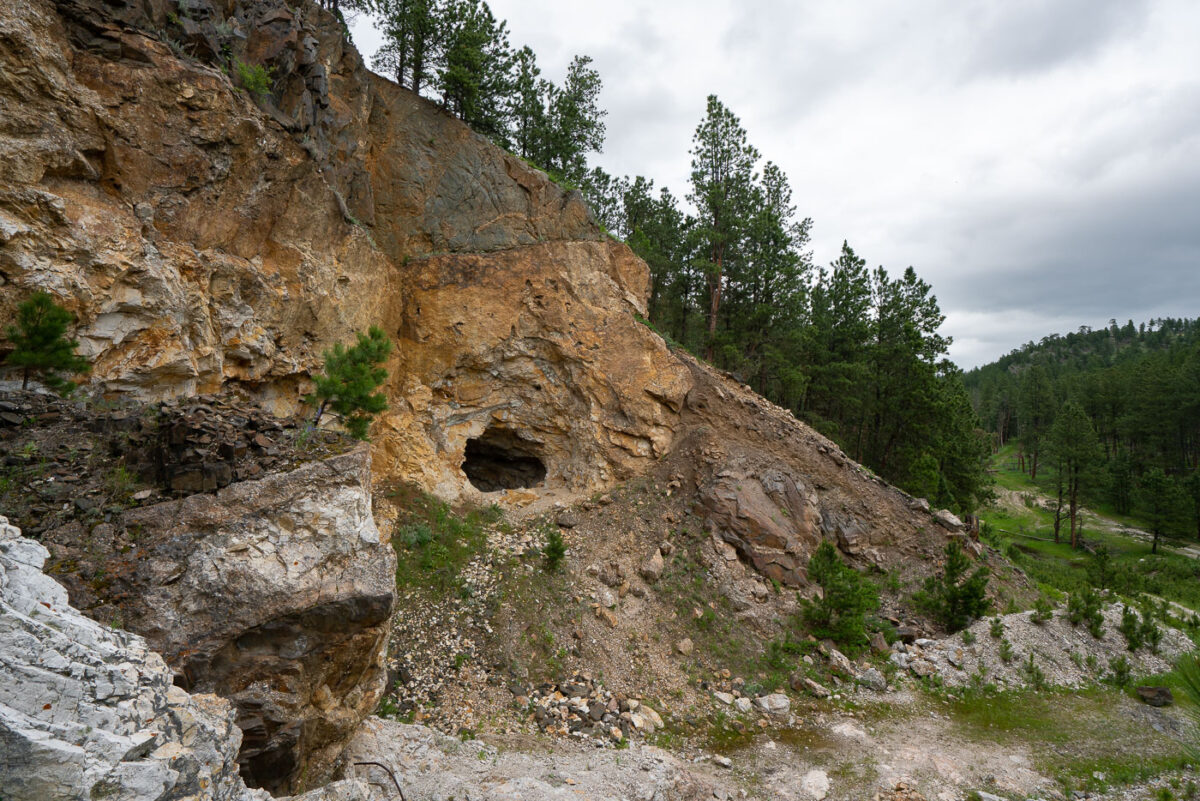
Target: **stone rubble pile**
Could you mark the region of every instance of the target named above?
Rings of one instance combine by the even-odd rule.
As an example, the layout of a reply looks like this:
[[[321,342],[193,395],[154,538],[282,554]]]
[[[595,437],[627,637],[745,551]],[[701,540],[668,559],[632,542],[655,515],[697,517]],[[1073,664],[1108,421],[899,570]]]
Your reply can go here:
[[[42,392],[0,392],[0,452],[4,452],[3,467],[10,471],[20,495],[8,504],[30,534],[39,534],[75,520],[110,522],[126,508],[218,489],[239,481],[254,479],[347,449],[351,441],[337,432],[321,430],[306,435],[301,420],[281,420],[253,404],[239,402],[227,396],[203,396],[148,405],[131,402],[112,404],[65,399]]]
[[[408,714],[435,705],[448,683],[455,682],[461,669],[488,669],[473,662],[479,650],[475,635],[491,633],[486,610],[496,595],[501,574],[499,563],[509,556],[522,556],[536,546],[531,535],[507,531],[493,525],[486,530],[488,546],[464,567],[460,575],[463,591],[432,599],[419,592],[410,592],[399,597],[392,631],[389,665],[389,690],[401,713]],[[478,724],[469,710],[463,709],[429,722],[445,732],[456,733],[463,728],[471,729]]]
[[[567,680],[557,683],[547,683],[527,688],[515,698],[517,705],[530,709],[530,717],[542,732],[591,740],[601,744],[613,744],[622,742],[636,735],[647,735],[663,727],[664,723],[658,712],[634,697],[610,692],[597,680],[583,673],[575,673]]]

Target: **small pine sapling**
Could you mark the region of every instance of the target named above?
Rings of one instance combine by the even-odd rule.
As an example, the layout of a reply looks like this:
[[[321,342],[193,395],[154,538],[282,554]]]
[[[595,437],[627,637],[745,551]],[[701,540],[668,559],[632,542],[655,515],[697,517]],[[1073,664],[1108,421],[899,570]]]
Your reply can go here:
[[[47,386],[62,394],[67,394],[77,386],[59,374],[74,375],[90,371],[89,361],[75,353],[79,341],[66,338],[67,327],[74,321],[74,315],[56,303],[48,293],[39,291],[34,293],[17,307],[17,324],[7,326],[5,334],[14,347],[4,360],[4,367],[22,371],[22,389],[27,389],[31,377],[38,375]]]
[[[989,633],[992,638],[999,639],[1004,636],[1004,624],[1002,619],[998,614],[989,621]]]
[[[1119,626],[1119,630],[1126,640],[1128,651],[1135,652],[1144,645],[1142,623],[1136,612],[1130,606],[1123,606],[1121,622]]]
[[[1128,660],[1124,655],[1120,655],[1109,660],[1109,667],[1110,671],[1109,682],[1118,687],[1124,687],[1128,686],[1132,678],[1132,667]]]
[[[326,410],[331,410],[340,416],[344,427],[355,439],[366,440],[368,428],[375,415],[387,409],[385,395],[374,392],[387,379],[387,371],[380,366],[391,353],[392,344],[382,329],[372,326],[366,334],[358,333],[356,344],[348,348],[340,343],[324,352],[324,374],[312,376],[316,391],[306,397],[305,402],[317,408],[311,426],[317,426]]]
[[[916,605],[933,616],[951,632],[959,631],[972,621],[986,614],[992,604],[985,594],[990,572],[986,566],[980,567],[968,575],[970,561],[957,540],[952,540],[945,549],[946,561],[942,576],[929,576],[922,590],[914,595]]]
[[[1139,630],[1139,636],[1141,640],[1153,653],[1157,654],[1161,643],[1162,635],[1162,631],[1153,618],[1149,610],[1143,610],[1141,624]]]
[[[879,600],[877,588],[855,570],[844,564],[834,545],[824,540],[810,558],[807,568],[808,577],[823,589],[820,597],[804,601],[802,611],[803,620],[817,638],[830,638],[842,645],[851,647],[867,644],[866,615],[878,608]]]
[[[546,543],[543,550],[545,569],[549,572],[554,572],[558,570],[566,553],[566,548],[563,536],[557,528],[550,528],[546,534]]]
[[[1031,622],[1038,625],[1042,625],[1051,619],[1053,612],[1053,604],[1045,595],[1039,595],[1035,602],[1034,610],[1031,616]]]

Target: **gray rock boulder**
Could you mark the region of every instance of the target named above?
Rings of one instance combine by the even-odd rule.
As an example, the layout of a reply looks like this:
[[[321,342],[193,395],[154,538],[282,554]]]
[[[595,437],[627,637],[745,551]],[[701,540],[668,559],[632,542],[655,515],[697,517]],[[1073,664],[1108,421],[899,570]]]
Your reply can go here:
[[[240,762],[247,781],[277,793],[302,792],[327,781],[338,757],[361,721],[376,707],[386,681],[385,648],[394,597],[395,553],[377,529],[371,511],[369,451],[364,447],[257,481],[236,483],[219,492],[131,510],[124,522],[142,530],[141,549],[122,611],[127,627],[144,635],[174,670],[185,690],[215,693],[234,701],[244,736]]]
[[[173,674],[140,636],[103,627],[69,606],[66,590],[40,571],[49,552],[0,517],[0,796],[7,801],[50,801],[104,797],[132,801],[268,801],[270,796],[259,790],[247,790],[239,775],[237,755],[241,737],[230,703],[211,695],[192,696],[173,684]]]

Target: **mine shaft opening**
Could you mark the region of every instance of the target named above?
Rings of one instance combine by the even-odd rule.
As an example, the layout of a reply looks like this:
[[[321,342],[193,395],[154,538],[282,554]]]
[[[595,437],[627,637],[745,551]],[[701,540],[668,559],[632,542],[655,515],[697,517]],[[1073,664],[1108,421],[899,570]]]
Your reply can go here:
[[[467,440],[462,469],[472,486],[483,492],[536,487],[542,484],[547,472],[545,465],[538,455],[534,444],[522,439],[513,430],[494,428],[489,428],[479,437]]]

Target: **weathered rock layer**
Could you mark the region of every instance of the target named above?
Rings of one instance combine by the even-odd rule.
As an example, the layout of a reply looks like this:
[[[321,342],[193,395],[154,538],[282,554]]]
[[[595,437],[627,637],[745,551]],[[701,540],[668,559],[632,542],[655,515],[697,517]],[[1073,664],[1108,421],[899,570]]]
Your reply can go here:
[[[394,595],[395,555],[389,543],[380,537],[371,512],[370,463],[366,445],[351,451],[256,480],[235,483],[219,491],[126,510],[104,526],[128,532],[129,545],[114,548],[98,573],[102,582],[75,573],[63,576],[77,598],[86,599],[102,620],[118,619],[162,654],[185,689],[218,694],[235,702],[244,739],[240,759],[246,781],[277,791],[300,792],[325,780],[359,722],[376,707],[386,679],[384,658]],[[59,564],[71,563],[74,545],[58,547]],[[57,542],[59,533],[50,531],[47,540]],[[98,540],[86,548],[105,548]]]

